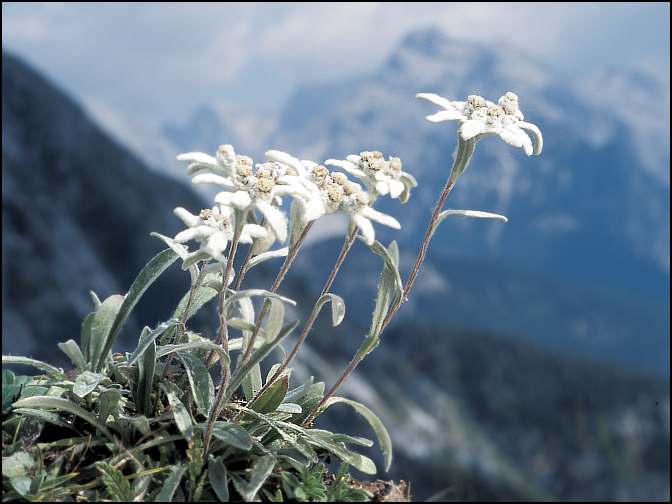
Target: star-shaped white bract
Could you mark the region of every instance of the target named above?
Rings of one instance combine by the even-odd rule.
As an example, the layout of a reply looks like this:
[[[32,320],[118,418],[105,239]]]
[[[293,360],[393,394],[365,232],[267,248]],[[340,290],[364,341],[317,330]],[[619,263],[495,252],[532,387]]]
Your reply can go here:
[[[432,93],[419,93],[415,97],[425,99],[445,109],[426,117],[430,122],[440,122],[453,120],[460,121],[459,132],[462,139],[467,140],[493,134],[498,136],[509,145],[523,149],[528,156],[534,154],[539,156],[543,147],[543,138],[539,129],[536,125],[524,121],[524,117],[520,109],[517,95],[509,91],[500,97],[497,104],[487,100],[477,95],[470,95],[466,101],[452,101]],[[534,137],[534,145],[528,133]]]
[[[297,229],[302,229],[308,223],[326,214],[342,212],[360,229],[367,243],[372,244],[376,237],[371,220],[400,230],[400,223],[392,217],[372,209],[371,205],[380,194],[388,194],[406,201],[409,190],[417,184],[411,175],[401,171],[401,162],[398,158],[382,159],[382,154],[375,152],[365,152],[354,161],[368,171],[361,170],[351,161],[344,161],[349,168],[352,164],[355,175],[359,175],[367,184],[369,192],[364,191],[360,185],[350,181],[344,173],[330,171],[323,166],[311,161],[298,159],[285,152],[273,150],[265,152],[268,162],[256,165],[254,170],[251,158],[237,155],[229,144],[219,147],[216,157],[201,153],[182,154],[177,158],[190,162],[188,169],[194,184],[214,184],[225,188],[214,197],[222,216],[225,208],[246,212],[257,210],[265,217],[264,227],[255,225],[258,229],[272,231],[263,234],[257,229],[255,235],[261,237],[255,244],[255,251],[267,250],[276,239],[282,243],[286,240],[288,232],[287,218],[279,208],[285,195],[293,197],[292,218],[297,220]],[[200,239],[205,250],[214,254],[221,248],[222,236],[218,234],[213,237],[211,231],[202,229],[203,224],[192,220],[199,217],[184,214],[194,225],[177,239]],[[366,169],[365,163],[376,166]]]
[[[370,245],[375,241],[375,232],[371,220],[396,229],[400,229],[400,223],[391,216],[375,210],[370,207],[371,198],[360,185],[349,180],[345,174],[340,172],[330,172],[325,166],[309,161],[300,161],[306,172],[306,176],[298,178],[298,183],[304,188],[296,194],[294,204],[298,206],[300,210],[291,212],[300,220],[299,227],[324,215],[339,212],[345,214],[360,230],[366,242]]]
[[[224,206],[215,205],[210,209],[203,209],[198,216],[181,207],[175,208],[174,213],[188,228],[180,232],[174,237],[173,241],[182,244],[194,240],[200,244],[199,249],[188,254],[184,259],[186,264],[192,264],[197,261],[213,259],[222,263],[226,261],[225,252],[234,235],[235,220],[235,214],[232,209]],[[244,224],[239,240],[242,243],[252,243],[255,239],[266,238],[267,231],[261,226],[254,224]]]
[[[402,171],[402,163],[399,157],[391,157],[386,161],[380,151],[365,151],[357,155],[348,155],[346,160],[328,159],[324,164],[339,167],[366,183],[372,202],[379,196],[389,195],[393,199],[399,198],[402,203],[406,202],[410,196],[410,190],[418,185],[416,179],[409,173]]]
[[[188,175],[193,176],[204,173],[210,173],[226,177],[229,177],[234,171],[237,159],[233,146],[226,144],[219,147],[214,158],[208,154],[199,152],[194,152],[184,153],[177,156],[177,160],[190,162],[187,168]]]
[[[287,219],[278,207],[282,202],[282,197],[287,195],[295,196],[297,184],[292,182],[291,177],[287,177],[288,170],[285,164],[273,161],[253,166],[252,159],[246,156],[236,155],[232,146],[224,145],[218,149],[216,157],[201,153],[191,153],[180,155],[178,159],[189,161],[188,171],[193,176],[192,183],[197,184],[215,184],[225,189],[214,197],[216,203],[242,211],[259,210],[278,241],[283,242],[287,239]]]

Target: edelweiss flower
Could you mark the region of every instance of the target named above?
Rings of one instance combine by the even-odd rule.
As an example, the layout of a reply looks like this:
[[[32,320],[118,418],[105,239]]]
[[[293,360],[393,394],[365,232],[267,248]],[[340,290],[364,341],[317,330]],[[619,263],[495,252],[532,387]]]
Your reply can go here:
[[[371,245],[375,239],[375,232],[371,221],[375,221],[396,229],[401,227],[398,221],[389,215],[376,211],[370,207],[370,197],[359,185],[350,181],[344,173],[338,172],[330,172],[325,166],[309,161],[301,161],[283,152],[284,161],[289,163],[299,171],[303,171],[304,176],[293,177],[298,185],[296,189],[294,204],[301,208],[297,211],[293,206],[292,213],[294,218],[300,220],[297,224],[301,228],[311,221],[315,220],[323,215],[339,212],[345,213],[360,230],[366,242]],[[280,155],[274,154],[273,159],[280,159]]]
[[[340,212],[346,214],[353,224],[357,226],[368,245],[374,244],[375,232],[371,220],[396,229],[400,229],[401,225],[395,218],[371,208],[369,195],[358,185],[348,180],[345,174],[338,172],[333,172],[325,174],[321,189],[323,196],[325,213]]]
[[[368,195],[360,190],[348,195],[344,195],[340,208],[360,230],[365,241],[368,245],[372,245],[375,239],[375,232],[371,220],[398,230],[402,228],[400,224],[394,217],[375,210],[370,206]],[[335,173],[332,175],[339,175],[339,173]]]
[[[415,179],[410,173],[402,171],[402,163],[399,157],[390,157],[386,161],[380,151],[366,151],[356,155],[350,155],[344,160],[328,159],[324,164],[340,167],[350,174],[362,180],[366,183],[371,199],[375,200],[379,196],[388,194],[393,198],[399,198],[402,203],[406,202],[410,195],[410,190],[418,185]]]
[[[233,173],[236,162],[236,156],[234,148],[229,144],[219,146],[215,157],[199,152],[191,152],[178,155],[177,159],[181,161],[188,161],[189,163],[187,170],[188,175],[193,176],[202,173],[212,173],[228,177]]]
[[[213,206],[212,208],[202,210],[198,216],[192,214],[184,208],[180,207],[174,209],[174,214],[183,221],[188,228],[180,232],[174,237],[173,241],[181,244],[196,239],[200,244],[199,250],[189,253],[185,258],[185,266],[199,260],[212,258],[219,262],[226,262],[224,254],[229,242],[233,239],[235,214],[231,209],[225,206]],[[251,243],[258,238],[265,238],[267,233],[263,227],[255,224],[244,224],[239,241],[243,243]]]
[[[236,155],[230,144],[219,148],[216,158],[200,153],[181,154],[178,159],[190,161],[189,170],[194,176],[192,180],[193,184],[214,184],[226,188],[215,196],[215,201],[221,205],[244,211],[256,209],[260,211],[277,239],[283,243],[287,237],[287,222],[284,215],[276,206],[282,203],[281,197],[287,195],[295,196],[297,184],[287,177],[287,168],[283,163],[273,162],[258,164],[254,170],[252,159],[246,156]]]
[[[524,117],[519,108],[518,98],[516,94],[509,91],[498,100],[498,105],[477,95],[470,95],[466,101],[452,101],[432,93],[420,93],[415,96],[427,100],[445,109],[426,117],[430,122],[439,122],[451,120],[456,120],[460,122],[459,132],[463,140],[467,140],[491,134],[497,135],[508,144],[523,149],[528,156],[534,154],[539,156],[543,147],[543,138],[539,129],[536,125],[523,121]],[[531,139],[524,130],[530,131],[535,140],[534,147]]]

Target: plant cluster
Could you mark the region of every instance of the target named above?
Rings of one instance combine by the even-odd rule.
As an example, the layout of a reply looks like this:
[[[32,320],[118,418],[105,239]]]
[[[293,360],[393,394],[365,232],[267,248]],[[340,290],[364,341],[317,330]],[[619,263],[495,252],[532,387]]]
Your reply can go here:
[[[375,463],[356,448],[373,446],[372,440],[315,428],[315,419],[336,403],[350,406],[369,423],[383,454],[385,471],[393,460],[391,439],[381,420],[365,405],[335,394],[342,383],[380,342],[381,334],[411,292],[434,232],[441,221],[451,215],[506,220],[504,216],[476,211],[443,209],[448,194],[466,168],[479,138],[494,134],[529,154],[541,152],[542,140],[538,127],[524,122],[516,94],[508,92],[495,104],[475,95],[457,103],[432,94],[417,95],[445,108],[429,121],[459,120],[458,143],[453,166],[433,213],[416,260],[405,283],[399,272],[399,251],[395,241],[385,246],[375,239],[374,222],[399,230],[397,219],[373,208],[379,198],[390,197],[406,204],[416,183],[398,159],[373,150],[317,164],[276,150],[266,152],[266,161],[255,165],[249,157],[237,154],[231,145],[222,145],[213,156],[194,152],[180,155],[194,184],[211,184],[220,188],[211,207],[194,213],[178,206],[174,212],[186,227],[174,237],[153,234],[169,246],[148,262],[125,295],[113,295],[101,300],[92,292],[94,310],[84,318],[79,344],[72,339],[58,345],[75,367],[69,372],[27,357],[3,356],[3,364],[33,366],[42,374],[25,377],[3,369],[2,390],[3,491],[6,499],[99,501],[244,500],[354,501],[369,500],[372,493],[351,484],[349,467],[373,476],[377,471]],[[301,349],[322,309],[329,303],[332,324],[337,327],[345,317],[345,301],[331,290],[334,281],[357,237],[383,260],[370,328],[346,369],[329,390],[313,379],[290,386],[291,364]],[[314,302],[305,321],[287,320],[287,307],[298,303],[278,293],[315,220],[332,213],[346,214],[350,224],[339,256]],[[113,353],[113,347],[135,305],[155,280],[178,259],[190,276],[190,288],[177,303],[170,319],[141,331],[134,352]],[[216,303],[218,332],[214,341],[190,329],[190,319],[207,303]],[[245,275],[260,263],[283,259],[272,286],[267,289],[245,287]],[[280,358],[264,376],[261,366],[279,351]],[[289,352],[281,346],[298,327],[302,326]],[[333,462],[341,461],[336,476],[327,476]],[[534,145],[523,129],[533,132]]]

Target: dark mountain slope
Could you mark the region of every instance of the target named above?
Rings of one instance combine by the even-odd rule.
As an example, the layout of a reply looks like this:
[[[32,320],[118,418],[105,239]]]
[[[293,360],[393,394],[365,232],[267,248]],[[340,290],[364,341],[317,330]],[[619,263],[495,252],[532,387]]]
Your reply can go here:
[[[91,288],[101,297],[125,292],[145,262],[164,247],[159,241],[148,236],[151,230],[169,234],[177,231],[179,222],[172,214],[173,207],[180,205],[196,209],[203,205],[189,188],[149,170],[136,158],[99,128],[73,100],[17,58],[3,53],[2,100],[2,250],[3,352],[22,353],[38,356],[53,355],[56,342],[68,337],[78,337],[82,316],[92,308],[88,293]],[[138,320],[152,324],[167,313],[158,306],[170,307],[189,282],[182,273],[163,278],[151,292],[150,299],[138,307]]]

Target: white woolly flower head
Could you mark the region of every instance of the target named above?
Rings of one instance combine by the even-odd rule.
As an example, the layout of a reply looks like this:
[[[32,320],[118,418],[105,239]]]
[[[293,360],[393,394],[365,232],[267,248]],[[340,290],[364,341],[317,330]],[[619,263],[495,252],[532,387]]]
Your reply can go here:
[[[390,157],[386,160],[380,151],[365,151],[357,155],[350,155],[344,160],[328,159],[325,164],[338,167],[363,181],[366,185],[372,202],[380,196],[388,195],[393,199],[399,198],[402,203],[406,202],[410,196],[411,189],[417,186],[417,182],[411,174],[403,171],[401,159],[397,157]]]
[[[371,220],[397,229],[401,228],[398,221],[390,216],[374,210],[370,207],[378,196],[386,194],[405,201],[412,187],[416,185],[415,178],[402,171],[401,159],[393,157],[386,160],[380,152],[368,151],[333,164],[342,164],[345,171],[355,175],[366,183],[368,191],[349,179],[345,173],[329,171],[325,166],[306,160],[300,160],[282,151],[272,150],[266,152],[267,162],[254,166],[251,158],[235,154],[233,147],[227,145],[219,148],[215,157],[200,153],[188,153],[177,158],[189,161],[194,184],[215,184],[225,189],[214,197],[222,216],[228,208],[228,216],[232,215],[231,209],[240,211],[259,210],[265,219],[264,226],[255,226],[267,232],[256,231],[255,236],[264,237],[255,244],[255,252],[266,250],[276,241],[285,242],[288,232],[287,218],[278,206],[282,204],[282,197],[291,196],[294,200],[292,206],[293,233],[304,228],[306,224],[326,214],[342,212],[360,229],[367,243],[373,243],[375,236]],[[200,232],[188,230],[175,239],[187,237],[203,240],[204,252],[213,252],[215,258],[217,248],[207,244],[212,233],[210,229],[204,230],[208,223],[192,221],[195,228],[201,228]],[[228,242],[232,237],[232,229],[223,228],[213,241],[216,246],[222,243],[222,236],[226,236]]]
[[[362,190],[360,186],[351,182],[347,182],[352,186],[353,190],[349,193],[344,195],[340,204],[339,210],[348,216],[352,224],[358,227],[365,241],[369,245],[373,245],[375,238],[375,232],[372,221],[374,221],[397,230],[401,228],[400,224],[394,217],[375,210],[370,206],[372,202],[368,193]]]
[[[346,215],[352,223],[359,228],[366,242],[371,245],[375,239],[375,233],[371,220],[400,230],[400,225],[398,221],[390,216],[374,210],[370,206],[373,201],[368,192],[362,189],[361,185],[350,180],[345,173],[328,170],[325,166],[314,163],[308,167],[307,175],[301,178],[301,183],[306,190],[305,194],[296,197],[292,213],[296,221],[295,225],[300,229],[308,222],[327,214],[342,213]]]
[[[233,239],[235,227],[235,214],[230,208],[216,204],[213,208],[203,209],[197,216],[182,207],[175,208],[174,213],[188,228],[178,233],[173,239],[174,243],[183,244],[196,240],[199,244],[199,249],[189,253],[183,258],[186,264],[192,264],[200,260],[208,261],[212,259],[222,263],[226,261],[225,252],[229,243]],[[263,227],[253,224],[245,224],[241,230],[240,243],[251,243],[256,239],[265,237],[267,232]]]
[[[236,154],[232,146],[223,144],[218,150],[215,157],[200,153],[181,154],[178,159],[190,162],[188,170],[194,184],[213,184],[222,187],[223,191],[215,195],[215,202],[221,205],[245,212],[257,210],[262,214],[269,228],[273,233],[277,241],[284,242],[287,237],[287,221],[282,211],[277,207],[281,205],[283,195],[296,196],[297,184],[287,179],[288,173],[296,173],[295,168],[288,167],[283,163],[272,159],[266,163],[255,165],[250,157]]]
[[[467,140],[493,134],[498,136],[508,144],[523,149],[528,156],[534,154],[539,156],[543,147],[543,138],[540,130],[536,125],[524,121],[524,117],[519,107],[519,99],[515,93],[508,91],[500,98],[496,104],[478,95],[469,95],[466,101],[452,101],[432,93],[420,93],[415,96],[427,100],[444,109],[426,117],[430,122],[440,122],[452,120],[456,120],[460,122],[459,131],[462,140]],[[533,136],[534,144],[530,137],[527,132]]]

